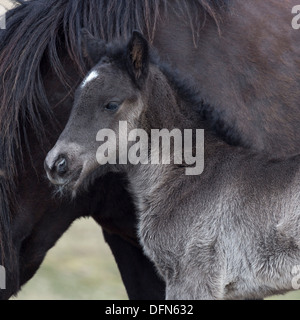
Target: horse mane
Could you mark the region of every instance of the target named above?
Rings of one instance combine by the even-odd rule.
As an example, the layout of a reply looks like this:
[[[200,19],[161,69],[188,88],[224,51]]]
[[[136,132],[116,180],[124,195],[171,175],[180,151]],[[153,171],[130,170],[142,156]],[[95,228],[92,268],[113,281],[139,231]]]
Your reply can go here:
[[[155,52],[152,59],[153,63],[157,65],[166,77],[170,85],[174,90],[180,99],[185,102],[189,109],[195,111],[198,115],[199,123],[200,125],[200,120],[205,129],[210,131],[228,144],[234,146],[239,146],[243,145],[239,135],[234,126],[228,124],[224,122],[222,113],[210,104],[204,102],[201,92],[195,82],[191,77],[183,76],[180,72],[164,62],[161,61]]]
[[[169,0],[83,0],[18,0],[19,5],[7,13],[7,30],[0,30],[0,69],[1,79],[0,102],[0,198],[1,205],[0,222],[0,245],[2,260],[11,240],[10,232],[12,205],[14,199],[15,189],[14,182],[18,173],[19,164],[22,164],[22,142],[30,149],[26,131],[30,127],[41,140],[45,137],[43,120],[53,116],[46,94],[43,82],[43,69],[46,63],[54,72],[65,87],[71,89],[75,85],[69,82],[60,59],[61,49],[65,48],[65,53],[84,77],[86,71],[81,51],[80,30],[85,27],[96,37],[109,41],[118,38],[128,38],[134,29],[142,31],[152,42],[159,19],[170,10]],[[174,0],[171,7],[176,7],[176,13],[185,19],[190,25],[195,42],[207,18],[211,17],[218,25],[221,18],[221,10],[229,0]]]

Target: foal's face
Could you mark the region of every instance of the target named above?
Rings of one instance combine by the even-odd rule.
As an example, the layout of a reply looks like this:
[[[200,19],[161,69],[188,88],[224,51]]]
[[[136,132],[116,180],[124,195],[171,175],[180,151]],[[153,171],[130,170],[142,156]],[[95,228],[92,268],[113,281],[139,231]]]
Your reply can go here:
[[[132,61],[133,55],[129,54],[129,62],[125,60],[133,69],[127,71],[125,67],[120,65],[120,61],[115,61],[105,56],[92,70],[83,81],[76,93],[74,105],[70,118],[66,127],[62,133],[54,148],[50,151],[45,161],[45,167],[49,180],[54,184],[66,188],[75,193],[87,177],[92,177],[96,171],[100,168],[101,159],[97,153],[98,148],[106,141],[99,142],[95,141],[99,131],[104,129],[108,129],[114,132],[114,134],[118,139],[119,133],[119,121],[127,121],[129,131],[135,127],[135,124],[143,108],[141,93],[135,80],[140,80],[132,77],[132,75],[142,75],[144,70],[135,70],[136,62],[139,67],[144,65],[137,61]],[[135,48],[134,45],[139,46],[147,44],[141,35],[136,34],[131,41],[131,47],[127,49],[136,50],[137,53],[143,54],[145,48]],[[101,175],[110,169],[106,166],[101,168]],[[117,138],[117,144],[116,153],[119,153],[118,142]]]

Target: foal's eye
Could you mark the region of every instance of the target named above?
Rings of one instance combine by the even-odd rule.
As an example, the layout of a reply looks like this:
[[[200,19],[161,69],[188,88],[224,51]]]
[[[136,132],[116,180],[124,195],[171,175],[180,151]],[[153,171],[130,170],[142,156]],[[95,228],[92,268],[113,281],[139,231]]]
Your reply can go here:
[[[119,109],[120,105],[116,102],[111,102],[109,103],[105,106],[106,111],[107,110],[112,111],[117,111]]]

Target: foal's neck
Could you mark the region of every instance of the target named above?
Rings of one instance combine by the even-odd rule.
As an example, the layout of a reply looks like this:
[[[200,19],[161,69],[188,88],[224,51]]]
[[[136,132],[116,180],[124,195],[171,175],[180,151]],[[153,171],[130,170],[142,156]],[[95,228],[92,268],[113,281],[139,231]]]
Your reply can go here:
[[[139,119],[139,126],[150,133],[151,129],[166,129],[170,131],[174,129],[180,129],[183,133],[185,129],[190,129],[194,130],[201,129],[205,130],[205,136],[206,148],[211,150],[226,144],[221,138],[219,138],[211,128],[211,123],[203,117],[202,106],[203,108],[202,101],[198,98],[196,93],[193,93],[193,89],[189,89],[189,85],[183,85],[180,89],[181,84],[174,84],[169,77],[173,77],[173,75],[170,76],[166,75],[156,68],[152,67],[149,77],[146,93],[146,106]],[[176,78],[173,82],[177,82]]]
[[[180,130],[197,128],[199,129],[206,124],[200,121],[200,115],[197,110],[197,106],[192,107],[178,95],[167,79],[167,78],[163,73],[156,69],[152,69],[152,72],[150,72],[146,94],[147,98],[147,106],[140,118],[142,126],[146,129],[166,129],[171,130],[175,128]]]
[[[205,129],[209,128],[208,124],[201,117],[200,112],[196,111],[198,106],[192,106],[179,95],[166,78],[166,76],[157,70],[150,72],[149,84],[147,90],[146,97],[144,102],[146,106],[139,119],[139,127],[147,131],[149,137],[151,137],[151,129],[166,129],[170,132],[174,129],[179,129],[184,137],[184,130],[188,129],[194,132],[198,129]],[[131,190],[136,199],[140,211],[145,211],[145,203],[159,203],[163,205],[166,195],[171,198],[171,193],[176,190],[179,184],[187,181],[186,170],[188,165],[184,163],[180,165],[174,163],[174,151],[171,150],[171,165],[154,164],[150,162],[150,151],[149,154],[149,164],[143,165],[142,164],[125,166],[128,176]],[[205,157],[212,155],[218,146],[226,144],[215,137],[210,130],[205,130]],[[196,141],[193,138],[193,149]],[[161,153],[162,146],[159,151]]]

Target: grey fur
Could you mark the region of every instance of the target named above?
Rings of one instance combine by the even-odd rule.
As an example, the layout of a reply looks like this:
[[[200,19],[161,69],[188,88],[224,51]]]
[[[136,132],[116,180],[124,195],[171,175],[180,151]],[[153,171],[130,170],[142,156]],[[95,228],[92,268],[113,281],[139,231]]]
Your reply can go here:
[[[101,76],[84,87],[79,88],[73,112],[68,124],[57,144],[61,151],[68,155],[68,139],[74,143],[86,145],[84,139],[89,139],[88,148],[82,148],[87,153],[69,163],[71,173],[73,168],[84,165],[77,162],[84,157],[91,160],[97,149],[97,143],[91,144],[90,138],[95,136],[90,128],[116,128],[119,120],[129,119],[131,128],[141,128],[148,131],[152,128],[181,129],[206,128],[205,147],[205,170],[201,176],[185,176],[185,167],[172,164],[168,166],[138,165],[106,166],[95,171],[95,162],[90,161],[92,167],[83,169],[79,180],[65,186],[77,192],[79,186],[78,181],[83,181],[90,177],[89,171],[96,176],[112,170],[126,172],[128,176],[130,190],[135,200],[139,216],[138,230],[141,243],[147,255],[155,264],[159,273],[167,284],[167,299],[258,299],[292,290],[293,268],[300,264],[300,225],[299,196],[300,187],[299,156],[284,161],[273,161],[265,156],[252,153],[246,149],[230,146],[220,139],[210,130],[208,125],[178,94],[161,68],[155,64],[151,64],[145,86],[140,91],[135,87],[128,75],[124,76],[124,71],[111,61],[98,64],[94,70]],[[117,114],[99,116],[100,92],[109,86],[109,90],[102,95],[114,97],[126,93],[125,102]],[[90,122],[89,125],[81,125],[86,114]],[[134,108],[139,108],[139,112],[134,112]],[[136,90],[140,93],[132,95]]]

